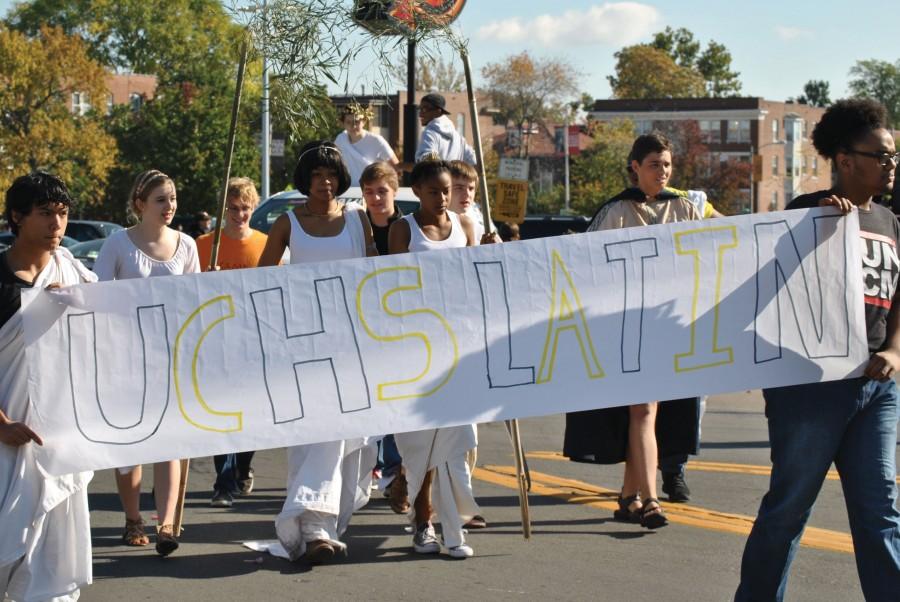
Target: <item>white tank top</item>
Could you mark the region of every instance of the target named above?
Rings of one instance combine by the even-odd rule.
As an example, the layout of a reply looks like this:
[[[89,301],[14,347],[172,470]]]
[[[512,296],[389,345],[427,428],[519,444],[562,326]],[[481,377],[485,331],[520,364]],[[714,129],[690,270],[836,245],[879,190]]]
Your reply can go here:
[[[408,222],[410,233],[409,252],[413,252],[428,251],[464,247],[467,245],[467,237],[459,221],[458,215],[454,212],[448,210],[447,213],[451,222],[451,230],[449,235],[446,239],[438,241],[432,240],[426,237],[419,226],[413,214],[404,215],[402,219]]]
[[[362,257],[366,256],[365,240],[359,210],[345,207],[343,210],[344,226],[338,234],[333,236],[311,236],[301,226],[293,210],[288,212],[291,225],[289,244],[291,264],[338,260]]]

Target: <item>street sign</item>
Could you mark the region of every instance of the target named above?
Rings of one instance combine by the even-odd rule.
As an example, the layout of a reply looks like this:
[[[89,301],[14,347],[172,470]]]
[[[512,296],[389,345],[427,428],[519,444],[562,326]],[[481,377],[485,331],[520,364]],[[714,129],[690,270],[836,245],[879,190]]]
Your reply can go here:
[[[491,209],[491,218],[495,221],[502,221],[520,224],[524,222],[528,192],[528,181],[505,179],[498,179],[496,183],[496,190],[494,200]]]
[[[270,143],[270,155],[273,157],[283,157],[285,148],[285,139],[273,138]]]
[[[500,179],[523,181],[527,182],[529,179],[529,159],[507,158],[505,157],[500,159],[499,171],[498,175]]]

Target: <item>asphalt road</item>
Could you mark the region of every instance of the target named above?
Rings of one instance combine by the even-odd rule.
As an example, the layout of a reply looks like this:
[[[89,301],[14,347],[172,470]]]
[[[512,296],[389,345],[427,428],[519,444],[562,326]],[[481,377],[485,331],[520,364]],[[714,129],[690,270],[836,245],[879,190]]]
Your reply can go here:
[[[233,509],[209,508],[213,471],[211,459],[193,460],[181,549],[162,560],[149,548],[128,548],[119,543],[123,521],[111,470],[96,474],[90,494],[94,552],[94,584],[82,591],[84,601],[159,600],[223,600],[398,599],[705,601],[729,601],[737,585],[742,547],[767,484],[768,442],[760,395],[756,392],[710,398],[703,426],[703,450],[688,468],[687,480],[693,492],[690,504],[665,504],[673,524],[654,533],[612,520],[615,492],[620,486],[622,466],[598,466],[570,463],[559,457],[564,423],[561,415],[522,421],[523,439],[534,480],[530,498],[533,538],[522,539],[510,444],[503,424],[482,425],[474,488],[490,527],[468,534],[477,556],[464,561],[413,554],[404,518],[394,514],[379,493],[354,518],[344,538],[349,547],[349,557],[332,565],[310,567],[244,549],[242,541],[274,538],[273,520],[283,500],[286,465],[284,450],[261,451],[255,458],[256,488],[250,496],[237,499]],[[791,573],[787,599],[799,601],[862,601],[839,481],[830,478],[825,484]],[[148,481],[143,505],[147,522],[153,514]]]

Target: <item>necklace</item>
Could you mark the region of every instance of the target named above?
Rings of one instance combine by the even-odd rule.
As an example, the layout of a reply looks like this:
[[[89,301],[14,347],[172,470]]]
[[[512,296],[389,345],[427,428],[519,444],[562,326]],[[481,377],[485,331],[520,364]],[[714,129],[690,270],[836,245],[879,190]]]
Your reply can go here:
[[[337,205],[336,210],[328,209],[326,212],[322,213],[312,211],[308,205],[308,202],[302,206],[305,208],[307,215],[320,218],[326,218],[341,212],[342,208],[340,205]]]

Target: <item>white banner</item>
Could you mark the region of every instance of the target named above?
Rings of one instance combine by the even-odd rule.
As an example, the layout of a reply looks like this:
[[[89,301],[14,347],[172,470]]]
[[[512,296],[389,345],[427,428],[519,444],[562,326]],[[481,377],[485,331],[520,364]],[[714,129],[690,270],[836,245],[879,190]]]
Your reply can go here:
[[[34,428],[45,440],[41,461],[52,474],[470,423],[858,376],[867,357],[857,216],[841,217],[816,209],[583,234],[473,248],[326,263],[89,284],[58,291],[34,291],[23,298]]]

